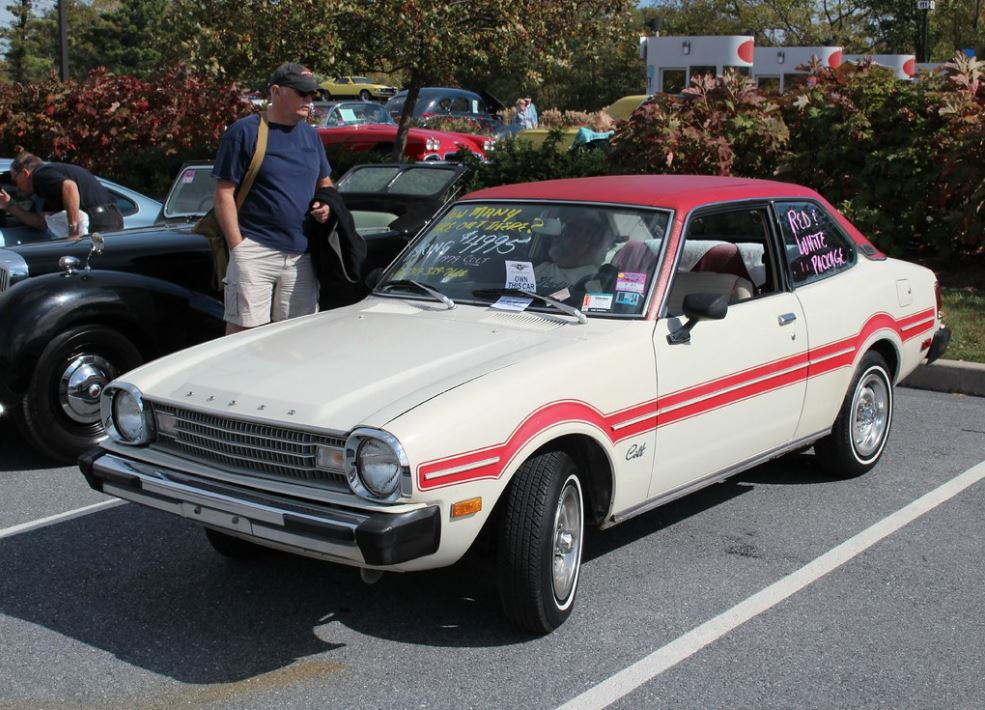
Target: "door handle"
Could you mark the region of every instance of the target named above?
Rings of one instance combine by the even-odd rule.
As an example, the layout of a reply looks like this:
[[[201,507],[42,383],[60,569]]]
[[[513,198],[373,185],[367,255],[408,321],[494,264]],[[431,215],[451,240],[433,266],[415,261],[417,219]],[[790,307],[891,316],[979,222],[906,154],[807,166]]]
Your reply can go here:
[[[786,313],[781,315],[777,319],[780,326],[788,325],[789,324],[796,320],[796,313]]]

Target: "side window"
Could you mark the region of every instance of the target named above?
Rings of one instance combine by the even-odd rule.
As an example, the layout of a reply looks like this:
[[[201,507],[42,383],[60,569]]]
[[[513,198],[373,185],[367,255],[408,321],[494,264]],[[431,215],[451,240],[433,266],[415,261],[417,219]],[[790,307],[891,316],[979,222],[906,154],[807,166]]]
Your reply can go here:
[[[691,293],[715,293],[726,296],[730,304],[740,303],[778,290],[777,270],[770,244],[769,212],[767,207],[742,206],[728,210],[700,213],[689,218],[676,272],[673,277],[667,301],[668,316],[682,315],[684,298]]]
[[[137,212],[138,210],[136,203],[124,196],[111,190],[109,190],[111,196],[114,202],[124,217],[131,215]]]
[[[817,203],[805,201],[775,202],[776,209],[784,244],[784,251],[795,286],[809,283],[850,268],[856,261],[856,248],[849,238],[845,235],[826,211]]]
[[[452,112],[459,113],[466,113],[470,112],[470,103],[467,97],[461,96],[457,96],[453,98],[451,108]]]

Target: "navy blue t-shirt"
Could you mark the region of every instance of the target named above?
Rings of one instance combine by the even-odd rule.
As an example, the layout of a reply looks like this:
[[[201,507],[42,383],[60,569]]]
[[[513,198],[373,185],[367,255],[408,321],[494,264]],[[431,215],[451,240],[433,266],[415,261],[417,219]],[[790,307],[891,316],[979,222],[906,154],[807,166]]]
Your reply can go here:
[[[329,176],[331,171],[323,146],[315,129],[304,121],[293,126],[270,123],[266,151],[260,169],[239,213],[239,224],[242,235],[266,246],[288,252],[303,253],[309,248],[302,228],[318,181]],[[221,140],[212,173],[215,178],[228,180],[239,185],[245,177],[256,146],[260,117],[256,113],[237,121],[228,128]]]

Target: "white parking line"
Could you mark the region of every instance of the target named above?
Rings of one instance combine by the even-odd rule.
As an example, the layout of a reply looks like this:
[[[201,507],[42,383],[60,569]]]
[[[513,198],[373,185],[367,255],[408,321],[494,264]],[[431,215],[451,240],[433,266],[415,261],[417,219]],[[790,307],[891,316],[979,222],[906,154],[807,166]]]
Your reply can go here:
[[[128,502],[120,499],[112,499],[80,508],[6,528],[0,530],[0,539],[12,536],[75,518],[117,506]]]
[[[985,460],[820,556],[803,567],[746,599],[730,609],[690,631],[561,706],[558,710],[589,710],[608,706],[728,633],[742,624],[774,606],[863,552],[870,547],[972,485],[985,478]]]

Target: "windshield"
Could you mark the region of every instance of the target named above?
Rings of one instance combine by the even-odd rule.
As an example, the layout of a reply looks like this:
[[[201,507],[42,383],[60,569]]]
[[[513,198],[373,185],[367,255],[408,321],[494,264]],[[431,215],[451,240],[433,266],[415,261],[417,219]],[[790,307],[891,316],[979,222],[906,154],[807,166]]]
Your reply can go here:
[[[352,102],[339,104],[323,112],[322,126],[327,127],[373,123],[381,123],[392,124],[393,120],[389,114],[382,105],[370,102]]]
[[[203,164],[184,167],[172,187],[170,192],[165,201],[164,212],[164,217],[168,219],[202,216],[213,206],[215,186],[216,182],[211,174],[212,164]]]
[[[574,306],[589,315],[642,315],[671,213],[667,211],[624,207],[507,202],[470,202],[457,204],[435,223],[392,265],[376,291],[384,292],[388,281],[415,281],[434,288],[457,303],[493,304],[508,310],[542,310],[547,306],[538,299],[524,298],[518,291],[529,291]]]
[[[435,195],[448,187],[460,175],[460,170],[429,165],[411,166],[375,165],[355,166],[341,178],[336,186],[341,193],[368,192],[385,192],[390,194],[428,196]]]

